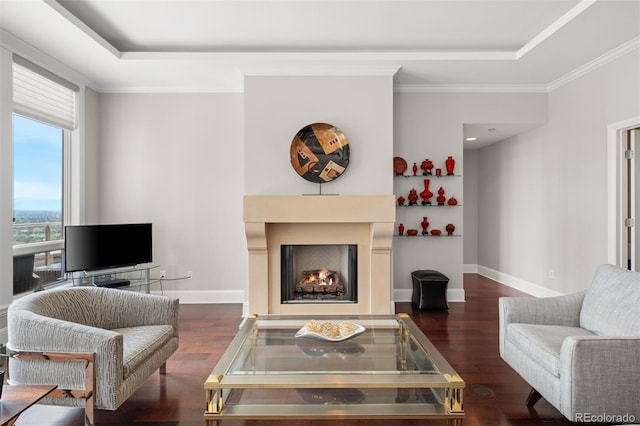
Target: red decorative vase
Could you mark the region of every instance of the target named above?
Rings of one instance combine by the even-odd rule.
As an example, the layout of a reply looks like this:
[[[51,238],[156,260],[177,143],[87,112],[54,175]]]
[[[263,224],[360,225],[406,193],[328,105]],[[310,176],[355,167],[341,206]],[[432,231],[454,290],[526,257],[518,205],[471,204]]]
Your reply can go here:
[[[423,199],[422,204],[422,205],[431,204],[430,199],[433,195],[433,194],[429,189],[430,180],[428,179],[424,179],[424,190],[420,193],[420,197]]]
[[[454,173],[455,161],[452,156],[448,156],[448,157],[445,162],[446,169],[447,171],[447,175],[453,175]]]
[[[414,162],[412,167],[413,175],[416,176],[417,174],[417,164]]]
[[[399,234],[400,235],[404,235],[404,232],[405,228],[403,224],[399,224],[398,230]]]
[[[397,200],[399,206],[400,204],[400,206],[404,205],[405,199],[403,196],[399,196]]]
[[[451,197],[448,201],[447,204],[448,202],[448,204],[453,206],[458,204],[457,199],[455,197]]]
[[[452,224],[447,224],[445,228],[448,234],[449,235],[453,235],[453,234],[455,230],[455,226]]]
[[[409,203],[408,203],[411,207],[411,205],[415,205],[417,204],[418,196],[416,189],[412,188],[409,193],[408,197]]]
[[[429,223],[427,217],[423,217],[423,220],[421,221],[422,231],[422,235],[424,235],[428,234],[427,227],[428,229]]]
[[[441,206],[445,204],[446,198],[444,195],[445,192],[443,188],[441,186],[438,191],[438,195],[439,194],[436,199],[437,200],[437,204]]]

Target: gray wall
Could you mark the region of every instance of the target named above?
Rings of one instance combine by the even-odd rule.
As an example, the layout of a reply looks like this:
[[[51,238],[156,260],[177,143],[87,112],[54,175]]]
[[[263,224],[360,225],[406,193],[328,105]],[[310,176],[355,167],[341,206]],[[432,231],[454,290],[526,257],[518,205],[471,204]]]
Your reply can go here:
[[[392,176],[390,163],[393,154],[393,79],[391,74],[384,76],[249,76],[245,78],[245,143],[245,194],[319,194],[318,184],[306,181],[297,175],[290,162],[290,145],[295,134],[306,125],[317,122],[324,122],[332,124],[339,128],[349,140],[350,152],[350,162],[344,174],[333,181],[322,185],[322,193],[345,194],[392,194]]]
[[[303,193],[315,191],[295,174],[288,163],[288,148],[294,132],[311,120],[335,122],[356,143],[352,148],[353,170],[336,181],[335,193],[386,193],[397,190],[397,180],[391,177],[391,156],[399,155],[413,162],[428,156],[439,161],[452,154],[457,160],[456,170],[465,176],[457,183],[446,183],[447,194],[455,195],[464,206],[435,220],[458,222],[464,237],[438,245],[394,239],[394,287],[396,300],[407,300],[410,294],[410,270],[435,265],[452,278],[451,288],[462,290],[463,263],[484,273],[503,274],[554,294],[588,286],[595,265],[606,261],[605,141],[607,124],[640,114],[638,110],[638,53],[608,64],[546,94],[392,93],[389,81],[370,98],[366,93],[367,81],[362,81],[353,93],[366,102],[382,101],[382,116],[393,110],[393,134],[387,122],[375,137],[376,117],[369,109],[354,115],[355,128],[337,112],[333,115],[298,111],[298,106],[310,100],[302,93],[295,93],[287,77],[274,78],[275,85],[248,86],[251,104],[245,108],[245,94],[98,94],[92,109],[100,128],[95,163],[87,162],[87,198],[86,217],[104,222],[144,220],[154,221],[156,261],[172,276],[181,276],[188,270],[195,272],[192,281],[167,282],[164,289],[176,292],[184,301],[242,301],[247,278],[246,253],[241,201],[244,193]],[[473,154],[462,152],[463,123],[502,123],[539,123],[542,127]],[[265,128],[246,127],[245,115],[255,117],[277,101],[286,103],[263,117]],[[267,157],[279,163],[271,176],[263,157],[271,143],[284,153]],[[374,154],[363,162],[362,148]],[[553,269],[556,279],[548,279],[548,269]],[[346,103],[354,109],[353,97]]]
[[[545,126],[481,150],[478,160],[478,263],[491,273],[504,274],[535,294],[548,289],[555,293],[567,293],[589,287],[596,265],[608,262],[608,212],[615,207],[607,204],[607,129],[610,124],[640,116],[640,62],[637,50],[549,92],[549,121]]]
[[[398,220],[409,221],[405,226],[420,229],[419,222],[422,216],[428,216],[432,228],[439,228],[444,231],[446,223],[453,223],[456,227],[456,233],[462,233],[462,238],[423,239],[397,238],[394,242],[394,287],[403,300],[411,297],[411,271],[421,269],[435,269],[449,277],[449,300],[463,300],[463,247],[466,243],[467,230],[471,233],[471,244],[474,244],[474,224],[463,220],[467,207],[467,202],[471,202],[472,210],[475,197],[473,191],[467,199],[467,179],[475,179],[473,164],[468,177],[466,159],[463,153],[463,124],[468,123],[544,123],[547,119],[547,95],[542,93],[526,94],[504,93],[500,94],[466,93],[396,93],[394,99],[394,154],[403,157],[410,165],[428,158],[444,169],[444,159],[452,155],[456,161],[455,174],[462,174],[462,178],[450,178],[432,179],[431,191],[435,193],[440,186],[444,188],[447,196],[455,196],[463,207],[457,208],[407,208],[398,210]],[[396,195],[406,195],[408,191],[407,183],[396,178]],[[417,188],[422,185],[421,179],[409,183]]]
[[[478,265],[478,214],[479,194],[478,171],[478,164],[479,150],[464,149],[465,174],[464,179],[464,193],[465,197],[464,210],[464,218],[463,218],[465,233],[464,235],[463,260],[464,265]]]
[[[167,271],[168,278],[184,277],[187,271],[193,271],[193,279],[186,281],[165,281],[164,290],[180,297],[183,302],[218,302],[242,300],[247,276],[247,256],[242,217],[242,198],[244,191],[243,168],[243,98],[241,94],[101,94],[99,108],[100,120],[100,139],[97,168],[87,170],[87,174],[98,173],[98,218],[101,223],[148,221],[154,224],[154,261]]]

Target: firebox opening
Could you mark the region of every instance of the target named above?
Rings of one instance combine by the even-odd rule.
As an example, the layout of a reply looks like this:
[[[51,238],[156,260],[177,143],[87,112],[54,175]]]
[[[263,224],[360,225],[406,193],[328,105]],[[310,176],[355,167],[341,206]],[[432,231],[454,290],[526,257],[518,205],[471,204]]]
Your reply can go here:
[[[341,244],[339,245],[281,245],[281,303],[357,303],[357,244]]]

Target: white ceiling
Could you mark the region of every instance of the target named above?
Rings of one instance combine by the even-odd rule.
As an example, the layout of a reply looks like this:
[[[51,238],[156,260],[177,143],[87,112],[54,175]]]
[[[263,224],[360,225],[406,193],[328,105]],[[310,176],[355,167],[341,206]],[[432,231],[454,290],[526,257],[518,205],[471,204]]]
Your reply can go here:
[[[640,0],[57,0],[0,0],[1,43],[17,51],[44,53],[61,67],[74,69],[87,85],[100,92],[133,91],[242,92],[243,76],[249,74],[393,74],[396,91],[547,91],[583,69],[615,52],[626,51],[640,44]]]

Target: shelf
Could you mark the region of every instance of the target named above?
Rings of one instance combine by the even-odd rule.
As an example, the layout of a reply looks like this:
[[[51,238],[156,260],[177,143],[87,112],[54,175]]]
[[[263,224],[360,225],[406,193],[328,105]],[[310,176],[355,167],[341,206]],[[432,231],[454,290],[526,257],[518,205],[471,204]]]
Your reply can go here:
[[[459,174],[455,174],[451,175],[444,174],[440,176],[434,175],[426,175],[418,174],[414,175],[410,174],[404,174],[400,175],[398,174],[394,174],[395,177],[412,178],[419,178],[428,179],[433,178],[437,179],[444,178],[461,177],[463,175]]]
[[[403,204],[403,205],[396,204],[396,207],[414,208],[417,207],[423,208],[426,207],[441,207],[439,208],[446,207],[459,207],[463,205],[461,204],[450,205],[446,204],[442,205],[436,204],[427,204],[423,205],[419,203],[418,204],[412,205]]]
[[[394,235],[394,237],[399,238],[430,238],[434,239],[441,238],[447,238],[460,237],[463,235],[459,234],[452,234],[454,235],[443,234],[438,236],[430,235],[423,235],[419,233],[419,234],[414,236],[404,235],[397,235],[399,234]]]

